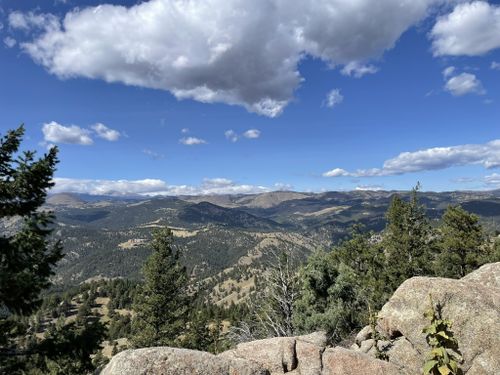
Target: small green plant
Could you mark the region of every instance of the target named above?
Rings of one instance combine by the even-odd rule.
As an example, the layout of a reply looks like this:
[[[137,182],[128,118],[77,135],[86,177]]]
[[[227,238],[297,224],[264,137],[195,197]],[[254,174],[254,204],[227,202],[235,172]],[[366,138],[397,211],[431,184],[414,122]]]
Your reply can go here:
[[[458,347],[458,343],[451,330],[452,322],[447,319],[443,319],[441,313],[442,307],[439,303],[435,305],[430,294],[430,308],[426,311],[424,315],[431,323],[421,331],[426,334],[426,340],[431,349],[423,368],[423,375],[459,375],[464,374],[458,366],[462,359]]]

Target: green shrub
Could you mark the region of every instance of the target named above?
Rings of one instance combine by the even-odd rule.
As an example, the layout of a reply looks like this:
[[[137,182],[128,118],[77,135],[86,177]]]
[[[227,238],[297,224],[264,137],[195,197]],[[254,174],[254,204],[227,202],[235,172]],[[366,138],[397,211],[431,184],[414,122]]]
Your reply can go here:
[[[432,300],[432,296],[430,296],[430,308],[426,311],[424,315],[431,323],[421,331],[426,334],[426,340],[431,349],[423,368],[423,375],[459,375],[463,374],[458,365],[462,360],[458,347],[458,343],[451,330],[452,324],[450,320],[442,318],[441,313],[442,307],[439,303],[435,305]]]

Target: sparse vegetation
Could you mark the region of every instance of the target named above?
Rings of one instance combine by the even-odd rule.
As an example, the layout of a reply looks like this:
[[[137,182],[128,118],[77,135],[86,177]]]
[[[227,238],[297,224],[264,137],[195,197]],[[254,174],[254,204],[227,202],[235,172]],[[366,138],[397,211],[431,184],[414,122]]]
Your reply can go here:
[[[438,302],[435,306],[431,296],[429,296],[430,302],[430,308],[426,311],[425,316],[429,321],[429,325],[424,328],[422,332],[426,334],[426,342],[432,348],[423,367],[423,375],[458,375],[463,374],[458,364],[462,361],[458,346],[458,342],[454,337],[452,330],[452,322],[442,318],[442,307]]]

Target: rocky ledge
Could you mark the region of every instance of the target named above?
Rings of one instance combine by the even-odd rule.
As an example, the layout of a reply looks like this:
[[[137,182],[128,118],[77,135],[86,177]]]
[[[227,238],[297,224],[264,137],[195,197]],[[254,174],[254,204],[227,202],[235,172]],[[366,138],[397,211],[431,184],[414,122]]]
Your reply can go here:
[[[500,374],[500,263],[486,265],[460,280],[423,277],[410,278],[401,285],[380,312],[377,330],[384,339],[377,342],[378,347],[388,355],[388,361],[383,361],[375,358],[375,341],[370,327],[363,328],[356,337],[356,343],[349,349],[339,347],[327,348],[325,333],[319,332],[304,336],[265,339],[238,345],[235,349],[227,351],[216,356],[208,353],[183,349],[160,347],[124,351],[113,357],[100,375],[270,375],[279,374],[302,375],[419,375],[428,349],[422,329],[427,323],[423,315],[429,305],[428,297],[431,293],[434,301],[442,305],[442,315],[453,321],[453,328],[463,359],[461,365],[464,375],[491,375]]]

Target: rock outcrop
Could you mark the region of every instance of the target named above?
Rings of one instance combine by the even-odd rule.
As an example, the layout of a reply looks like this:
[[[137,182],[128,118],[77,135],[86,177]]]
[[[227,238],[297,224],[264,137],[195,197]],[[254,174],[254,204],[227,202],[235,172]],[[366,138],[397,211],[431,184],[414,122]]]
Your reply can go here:
[[[326,335],[320,331],[306,336],[265,339],[242,344],[233,349],[216,356],[208,353],[182,349],[166,348],[151,348],[125,351],[116,355],[100,374],[105,375],[226,375],[276,375],[280,374],[301,375],[420,375],[422,366],[429,351],[422,328],[428,324],[423,315],[429,304],[429,295],[442,306],[442,315],[453,322],[452,328],[464,360],[460,365],[465,375],[500,375],[500,262],[484,266],[460,280],[438,278],[416,277],[405,281],[397,290],[379,314],[377,330],[385,339],[374,341],[370,327],[366,327],[359,332],[351,349],[338,347],[326,349]],[[388,356],[388,362],[374,358],[377,351],[375,345]]]
[[[241,359],[254,361],[266,368],[274,375],[289,373],[299,375],[316,375],[321,373],[322,367],[322,355],[326,347],[327,338],[325,332],[317,332],[306,336],[273,338],[261,340],[240,344],[233,350],[222,353],[218,357],[233,359]]]
[[[390,362],[398,366],[403,374],[421,374],[421,367],[429,350],[422,328],[428,324],[423,314],[430,306],[429,295],[432,295],[433,302],[441,304],[443,317],[451,320],[453,324],[452,329],[463,357],[462,370],[466,375],[500,374],[500,263],[486,265],[459,280],[439,278],[415,277],[405,281],[397,290],[380,312],[377,331],[389,340],[385,350]],[[369,328],[360,331],[365,335],[358,335],[355,350],[371,354],[366,343],[372,342]]]
[[[211,374],[216,375],[269,375],[269,371],[254,361],[237,358],[225,358],[216,356],[209,353],[192,350],[164,347],[148,348],[124,351],[116,355],[100,374],[103,375],[206,375]]]

